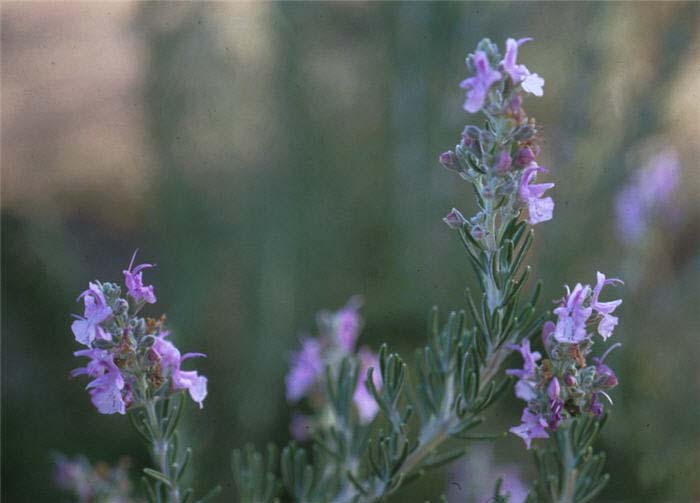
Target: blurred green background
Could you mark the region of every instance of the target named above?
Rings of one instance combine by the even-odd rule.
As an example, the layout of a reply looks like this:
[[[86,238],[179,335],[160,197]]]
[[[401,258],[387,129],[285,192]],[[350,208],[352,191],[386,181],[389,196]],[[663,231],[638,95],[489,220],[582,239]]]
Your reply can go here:
[[[529,98],[524,105],[543,127],[543,161],[557,185],[555,220],[539,226],[531,262],[545,286],[542,307],[562,294],[562,283],[594,282],[596,269],[628,279],[616,338],[625,345],[609,359],[622,383],[612,394],[617,402],[599,445],[608,451],[612,480],[600,501],[699,501],[700,347],[700,199],[699,145],[700,3],[146,3],[2,3],[2,501],[50,502],[60,500],[50,480],[52,450],[113,462],[126,453],[133,457],[134,472],[147,461],[146,452],[124,417],[97,415],[80,380],[68,380],[68,371],[78,365],[68,314],[81,310],[74,300],[90,279],[119,280],[134,248],[159,267],[149,274],[160,300],[151,314],[167,313],[179,347],[209,354],[197,367],[209,377],[210,393],[203,410],[187,409],[188,435],[194,446],[198,489],[222,482],[225,501],[233,501],[228,454],[246,442],[287,441],[289,414],[282,385],[289,354],[320,308],[339,308],[352,293],[365,296],[363,342],[376,346],[385,341],[407,357],[422,340],[427,312],[434,303],[444,310],[461,308],[465,283],[473,280],[457,241],[439,219],[453,206],[473,210],[469,187],[437,165],[437,155],[455,144],[464,124],[478,119],[461,111],[465,56],[483,36],[502,44],[507,36],[536,38],[521,50],[521,61],[546,79],[544,98]],[[648,154],[668,145],[678,150],[684,172],[674,200],[680,217],[673,226],[658,224],[635,246],[625,245],[615,233],[614,198]],[[435,501],[448,483],[446,472],[437,472],[393,501]],[[519,461],[527,474],[531,459],[513,435],[498,443],[498,459]],[[520,406],[514,397],[493,413],[497,428],[517,424]]]

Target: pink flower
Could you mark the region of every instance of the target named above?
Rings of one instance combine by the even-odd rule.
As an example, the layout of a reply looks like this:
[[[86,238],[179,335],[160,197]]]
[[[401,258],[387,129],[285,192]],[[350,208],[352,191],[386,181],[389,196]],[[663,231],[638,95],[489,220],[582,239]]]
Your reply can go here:
[[[89,288],[80,294],[77,300],[83,299],[85,308],[84,313],[84,317],[75,316],[76,320],[72,323],[71,328],[76,340],[80,343],[89,347],[95,339],[111,340],[111,336],[102,329],[99,324],[109,318],[112,314],[112,309],[108,306],[103,292],[99,285],[95,283],[89,283]]]
[[[156,302],[156,298],[153,285],[143,286],[142,271],[145,269],[155,267],[151,264],[141,264],[132,269],[135,258],[138,251],[137,249],[133,255],[128,269],[123,271],[126,286],[127,286],[129,295],[136,301],[143,299],[147,303],[152,304]]]
[[[538,75],[530,72],[524,65],[520,65],[516,63],[517,55],[519,46],[532,40],[532,38],[524,38],[517,40],[510,38],[506,40],[506,53],[501,65],[506,73],[508,74],[515,85],[521,84],[523,89],[529,93],[538,96],[542,96],[543,92],[542,88],[544,84],[544,80]]]
[[[537,366],[536,362],[541,358],[541,354],[537,351],[533,352],[530,349],[530,343],[529,339],[523,339],[520,346],[514,345],[508,345],[510,349],[518,350],[521,354],[524,360],[522,369],[507,369],[505,374],[515,376],[519,379],[515,386],[515,393],[518,398],[527,401],[534,399],[537,395],[536,388],[537,384],[536,373]]]
[[[354,393],[353,400],[357,408],[361,424],[367,424],[371,422],[377,414],[379,407],[370,391],[369,392],[365,384],[370,366],[374,369],[372,375],[372,382],[379,391],[382,385],[381,375],[379,371],[379,362],[377,354],[363,346],[359,351],[360,365],[360,369],[358,373],[358,382]]]
[[[605,302],[599,301],[599,296],[602,290],[605,285],[613,285],[624,284],[621,280],[614,278],[607,279],[603,273],[597,271],[597,283],[593,291],[591,303],[591,307],[602,316],[598,325],[598,332],[604,340],[611,336],[614,329],[618,322],[618,318],[610,314],[622,303],[621,299]]]
[[[321,352],[321,346],[318,340],[314,338],[307,338],[302,341],[302,350],[292,354],[291,361],[292,364],[290,370],[285,379],[286,385],[286,397],[289,402],[296,402],[306,395],[315,384],[322,373],[324,367]]]
[[[449,228],[454,230],[461,229],[468,223],[467,219],[463,216],[461,212],[454,207],[443,219],[443,221]]]
[[[473,57],[476,70],[476,76],[465,79],[460,83],[460,87],[467,90],[466,100],[463,107],[468,112],[475,113],[483,108],[487,95],[491,86],[502,78],[501,72],[491,69],[487,55],[482,51],[476,51]]]
[[[87,386],[93,404],[101,414],[111,414],[116,413],[125,414],[127,405],[125,399],[128,390],[125,386],[124,378],[113,360],[113,355],[107,351],[98,349],[88,349],[75,352],[74,356],[84,356],[92,359],[85,367],[74,369],[70,376],[87,375],[94,378]]]
[[[554,183],[532,184],[537,172],[547,172],[546,168],[539,166],[533,162],[524,170],[522,174],[518,191],[519,200],[527,205],[528,209],[528,222],[532,225],[550,220],[553,215],[554,203],[551,197],[543,197],[544,193],[548,190],[554,187]]]
[[[510,432],[522,438],[524,441],[528,450],[531,448],[531,440],[539,438],[549,438],[546,428],[548,425],[547,420],[539,414],[535,414],[527,408],[525,408],[521,417],[522,424],[509,429]]]
[[[554,337],[558,342],[567,343],[578,343],[582,341],[587,337],[586,327],[586,323],[592,312],[591,306],[585,307],[584,303],[589,295],[590,291],[590,286],[577,283],[573,291],[570,292],[567,285],[567,296],[562,304],[553,311],[558,317],[554,333]]]
[[[359,310],[362,305],[362,298],[359,296],[354,296],[349,300],[345,306],[334,315],[334,334],[338,344],[345,353],[352,353],[355,349],[355,345],[361,326],[361,318],[359,314]]]
[[[187,390],[190,396],[195,402],[199,404],[200,409],[203,408],[203,401],[207,395],[207,378],[199,375],[197,371],[185,371],[181,370],[181,364],[188,359],[198,357],[207,357],[202,353],[187,353],[181,356],[179,350],[170,341],[164,340],[169,334],[166,332],[157,337],[152,349],[155,354],[156,358],[160,358],[162,371],[170,372],[171,383],[174,390]]]

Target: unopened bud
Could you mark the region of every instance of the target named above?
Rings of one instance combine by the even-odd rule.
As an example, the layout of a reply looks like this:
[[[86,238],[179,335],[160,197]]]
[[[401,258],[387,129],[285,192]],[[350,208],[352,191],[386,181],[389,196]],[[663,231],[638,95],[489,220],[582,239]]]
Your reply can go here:
[[[539,153],[539,148],[535,146],[525,146],[518,151],[515,162],[519,166],[526,166],[535,161],[536,161],[536,157]]]
[[[450,150],[443,153],[439,157],[439,161],[442,166],[449,170],[454,171],[459,171],[459,166],[457,158],[454,152]]]
[[[504,174],[511,168],[512,162],[511,156],[504,150],[497,155],[494,166],[495,171],[500,174]]]
[[[454,208],[442,219],[451,229],[461,229],[465,226],[467,222],[466,218],[462,215],[460,211]]]
[[[115,301],[114,308],[114,314],[116,315],[120,315],[125,314],[128,312],[129,306],[128,302],[125,299],[119,298]]]
[[[470,230],[470,234],[474,239],[479,240],[483,239],[485,237],[486,233],[485,229],[480,225],[474,225]]]
[[[149,361],[154,362],[160,361],[161,357],[161,356],[155,348],[151,346],[148,350],[147,355]]]
[[[553,377],[550,382],[548,386],[547,391],[548,397],[552,400],[556,400],[559,396],[561,391],[559,382],[557,377]]]

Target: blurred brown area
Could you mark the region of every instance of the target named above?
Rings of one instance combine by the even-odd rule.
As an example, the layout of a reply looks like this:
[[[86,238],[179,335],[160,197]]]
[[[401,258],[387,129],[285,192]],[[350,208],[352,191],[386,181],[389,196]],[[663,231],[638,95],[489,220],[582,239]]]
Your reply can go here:
[[[537,229],[537,244],[529,259],[544,282],[544,299],[559,297],[562,283],[593,280],[596,270],[640,278],[627,284],[617,337],[625,346],[610,358],[622,381],[601,445],[608,451],[612,480],[601,501],[688,501],[700,499],[697,470],[700,463],[699,346],[700,208],[699,127],[700,11],[698,3],[266,3],[40,3],[2,3],[2,497],[8,501],[57,501],[49,476],[51,449],[110,461],[131,453],[140,467],[147,454],[123,417],[98,416],[79,383],[65,377],[76,365],[68,315],[79,308],[72,301],[91,279],[117,280],[135,247],[159,268],[151,275],[180,347],[210,354],[201,366],[211,385],[204,411],[188,410],[188,438],[194,446],[198,489],[222,482],[226,501],[233,499],[228,464],[230,450],[248,442],[287,441],[289,413],[282,391],[287,357],[302,330],[311,329],[316,309],[339,307],[354,292],[366,297],[364,343],[388,342],[406,356],[422,341],[426,314],[433,303],[446,310],[462,308],[464,283],[472,280],[457,243],[439,220],[453,205],[472,212],[471,191],[436,165],[437,154],[455,144],[464,124],[480,120],[461,111],[464,55],[484,36],[502,44],[507,36],[534,36],[519,57],[546,80],[544,98],[530,98],[525,106],[543,128],[543,161],[557,185],[555,220]],[[678,151],[684,171],[676,200],[683,219],[676,228],[657,227],[636,249],[624,246],[615,234],[614,197],[643,162],[647,151],[671,145]],[[434,501],[444,490],[445,473],[438,471],[395,501]],[[501,442],[498,455],[531,466],[517,438]],[[498,410],[492,421],[505,428],[518,418],[515,398]]]

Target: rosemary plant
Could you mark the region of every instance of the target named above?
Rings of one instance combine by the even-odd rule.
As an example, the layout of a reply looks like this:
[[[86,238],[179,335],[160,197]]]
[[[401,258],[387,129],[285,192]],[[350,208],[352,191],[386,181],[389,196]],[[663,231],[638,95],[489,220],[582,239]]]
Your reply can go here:
[[[596,285],[576,283],[551,312],[537,308],[541,283],[528,286],[531,270],[525,263],[534,238],[533,226],[553,218],[554,200],[545,194],[554,183],[534,183],[537,176],[548,171],[537,163],[539,128],[522,107],[524,94],[542,96],[544,80],[516,61],[519,47],[531,39],[507,39],[505,54],[486,38],[465,61],[470,76],[461,83],[466,92],[465,111],[484,114],[483,126],[467,125],[456,148],[440,155],[439,162],[473,189],[479,211],[469,218],[453,208],[443,220],[457,234],[477,281],[478,292],[466,291],[466,309],[448,314],[442,323],[436,307],[429,314],[427,344],[417,351],[411,367],[385,344],[377,352],[356,345],[361,327],[361,298],[353,297],[340,311],[319,313],[319,334],[303,340],[286,380],[287,398],[292,405],[303,401],[315,412],[311,415],[295,414],[291,429],[295,440],[278,453],[272,445],[264,456],[250,446],[232,453],[232,467],[240,502],[271,503],[282,497],[301,503],[362,503],[383,500],[428,471],[464,456],[471,440],[503,436],[474,433],[474,429],[485,421],[488,408],[505,393],[515,376],[515,395],[526,403],[520,425],[509,428],[530,450],[533,440],[549,439],[536,454],[538,476],[527,501],[578,503],[589,501],[606,485],[603,454],[593,454],[591,444],[604,422],[603,399],[612,402],[607,392],[618,384],[616,375],[603,361],[617,343],[587,364],[594,347],[592,327],[605,342],[619,321],[613,314],[622,300],[601,301],[603,287],[622,283],[597,272]],[[94,282],[82,295],[86,313],[71,326],[77,341],[88,348],[75,353],[92,361],[72,374],[86,374],[94,379],[87,387],[100,414],[128,413],[135,427],[149,445],[154,466],[144,470],[149,502],[185,503],[192,500],[192,490],[181,485],[192,451],[178,449],[177,425],[182,412],[185,390],[201,408],[207,393],[207,378],[181,368],[186,359],[205,356],[199,353],[181,354],[167,337],[163,319],[140,318],[140,309],[157,301],[152,286],[143,286],[142,274],[151,264],[132,265],[124,273],[128,294],[122,299],[119,285]],[[505,361],[516,350],[524,361],[521,369],[503,369]],[[494,489],[493,501],[506,502],[510,499],[499,481]],[[541,346],[543,353],[531,350],[531,345]]]
[[[508,40],[502,57],[496,45],[484,39],[465,60],[470,76],[461,83],[467,94],[464,110],[484,113],[484,126],[467,125],[455,150],[441,154],[440,163],[473,187],[479,211],[469,219],[455,208],[443,220],[457,234],[480,287],[478,293],[466,292],[466,311],[450,313],[442,326],[435,307],[428,321],[428,344],[417,352],[411,386],[405,361],[384,344],[376,357],[353,353],[359,327],[356,303],[319,319],[320,337],[304,340],[302,348],[293,358],[286,385],[291,403],[306,399],[317,413],[310,417],[295,416],[292,432],[298,439],[314,441],[309,449],[290,443],[281,454],[281,479],[276,478],[271,450],[266,461],[248,445],[245,454],[234,452],[234,473],[244,502],[272,502],[278,486],[297,502],[370,502],[384,499],[428,470],[463,456],[469,439],[480,438],[471,431],[485,420],[484,413],[507,390],[510,376],[517,376],[516,395],[528,403],[520,425],[510,431],[524,439],[528,448],[534,438],[549,438],[556,445],[536,454],[540,476],[531,493],[531,501],[582,502],[591,499],[608,480],[601,473],[603,456],[590,454],[590,444],[603,422],[595,419],[603,413],[598,396],[617,383],[614,373],[598,359],[596,366],[586,366],[585,357],[594,345],[587,324],[598,323],[598,332],[606,340],[618,320],[611,314],[621,301],[600,302],[598,297],[603,285],[617,282],[599,274],[597,287],[577,285],[554,311],[559,320],[544,323],[550,314],[536,309],[541,284],[527,288],[531,267],[523,265],[534,238],[532,226],[551,219],[555,202],[544,194],[554,183],[533,183],[537,174],[548,171],[537,164],[538,125],[521,108],[525,92],[541,97],[544,80],[516,62],[518,47],[531,39]],[[517,348],[525,360],[524,368],[502,372],[505,359]],[[530,340],[540,332],[549,357],[538,366],[539,353],[530,351]],[[494,492],[495,501],[509,501],[498,484]],[[371,401],[357,398],[369,391]]]

